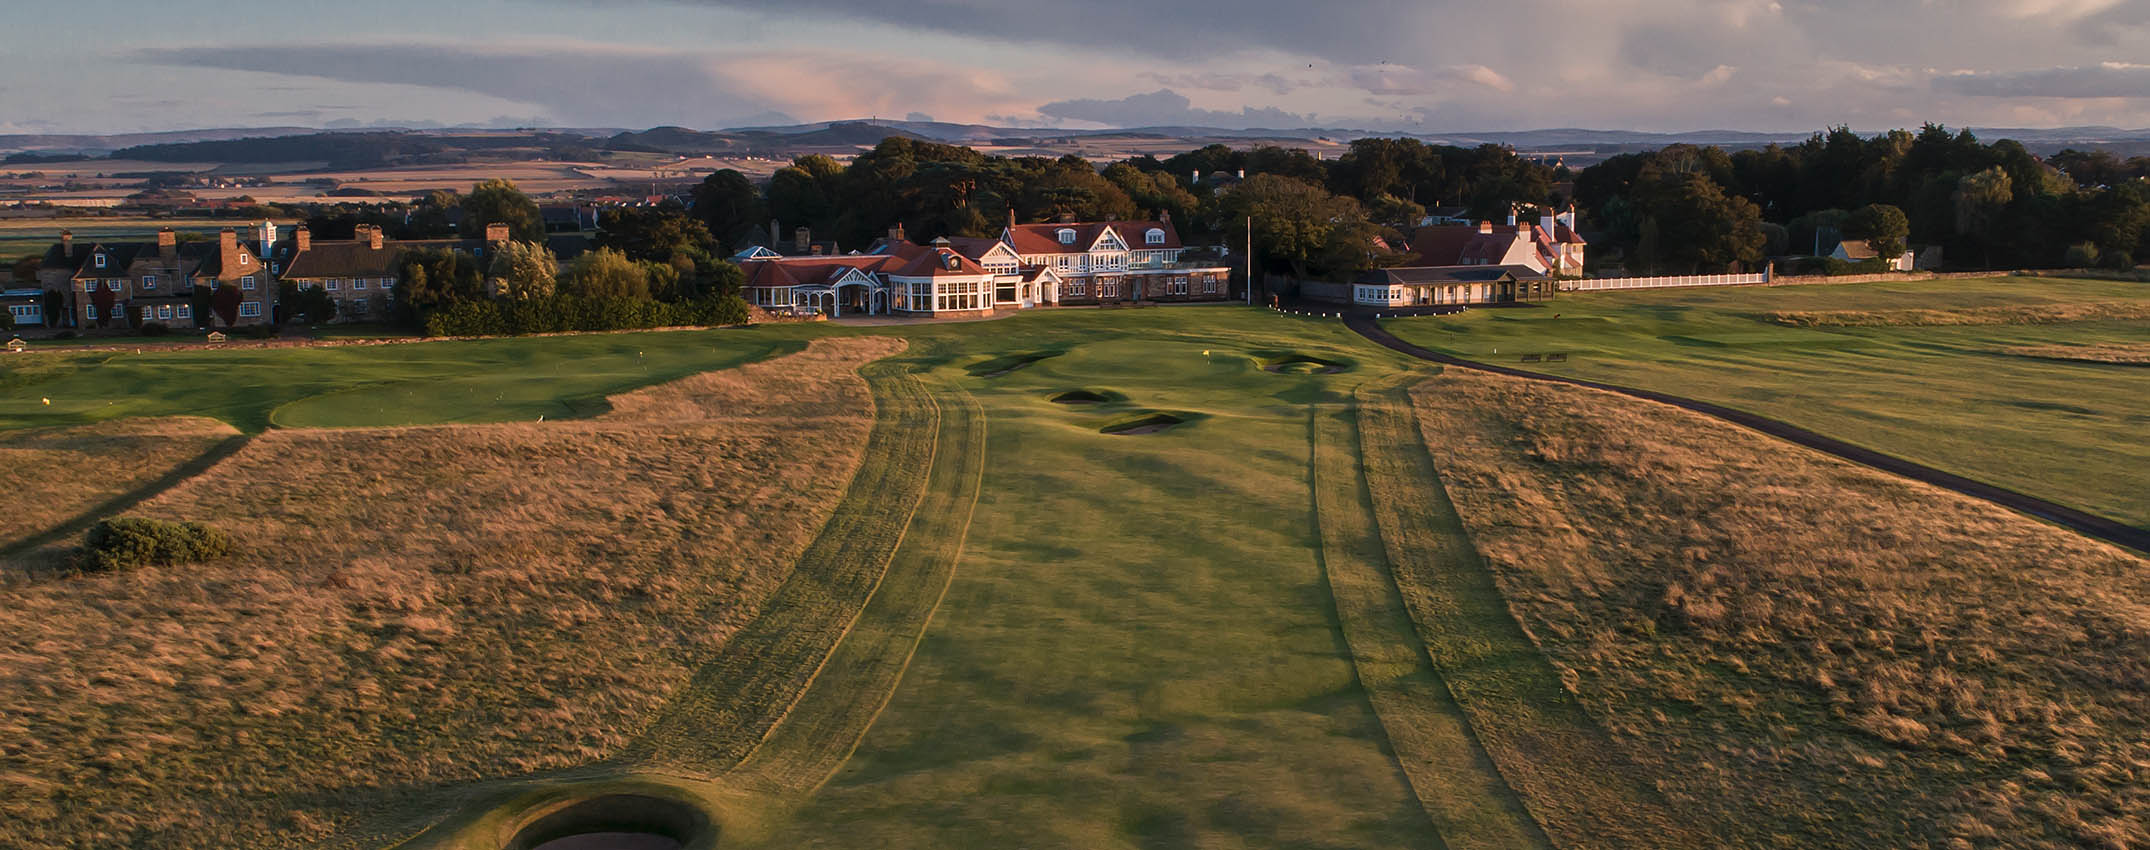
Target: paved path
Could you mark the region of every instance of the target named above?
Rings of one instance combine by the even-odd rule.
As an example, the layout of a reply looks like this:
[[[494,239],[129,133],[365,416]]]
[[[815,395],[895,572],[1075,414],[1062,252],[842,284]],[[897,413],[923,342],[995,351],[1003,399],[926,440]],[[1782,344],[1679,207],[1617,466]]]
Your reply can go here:
[[[1353,312],[1344,314],[1345,326],[1374,342],[1423,360],[1509,376],[1576,385],[1664,403],[1740,425],[1850,461],[1964,494],[2057,524],[2091,537],[2150,554],[2150,530],[2133,526],[1833,438],[1782,421],[1703,401],[1657,392],[1476,362],[1422,348],[1407,342],[1386,331],[1372,315]]]

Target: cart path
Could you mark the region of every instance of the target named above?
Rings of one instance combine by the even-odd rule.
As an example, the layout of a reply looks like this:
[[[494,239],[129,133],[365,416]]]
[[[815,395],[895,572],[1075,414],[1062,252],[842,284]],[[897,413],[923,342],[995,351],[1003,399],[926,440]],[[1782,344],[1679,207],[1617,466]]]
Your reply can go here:
[[[2145,553],[2150,553],[2150,529],[2140,528],[1828,436],[1783,421],[1726,406],[1670,394],[1478,362],[1426,349],[1402,340],[1386,330],[1373,315],[1348,311],[1342,319],[1347,327],[1371,341],[1398,352],[1427,361],[1508,376],[1580,386],[1671,405],[1745,427],[1852,462],[1966,495],[2059,525],[2090,537]]]

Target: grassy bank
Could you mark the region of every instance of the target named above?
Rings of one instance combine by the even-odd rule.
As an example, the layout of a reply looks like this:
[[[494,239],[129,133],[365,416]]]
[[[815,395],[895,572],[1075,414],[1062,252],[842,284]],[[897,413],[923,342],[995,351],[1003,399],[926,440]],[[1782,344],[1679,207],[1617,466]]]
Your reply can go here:
[[[2137,601],[2150,591],[2150,562],[1992,506],[1792,447],[1677,409],[1594,391],[1450,372],[1414,393],[1422,426],[1456,505],[1495,573],[1505,598],[1582,699],[1684,811],[1719,821],[1741,847],[2134,847],[2149,840],[2150,701],[2144,651],[2150,621]]]
[[[1770,320],[1772,313],[1825,311],[1902,316],[1922,311],[2051,317],[2090,303],[2131,303],[2150,310],[2150,286],[2128,282],[2003,278],[1990,280],[1667,291],[1572,295],[1538,308],[1479,310],[1453,317],[1390,320],[1385,327],[1415,344],[1470,358],[1677,394],[1741,408],[1967,476],[2150,528],[2150,446],[2138,438],[2150,418],[2150,374],[2112,366],[2009,356],[2003,349],[2054,346],[2142,346],[2150,343],[2150,323],[2112,320],[1962,325],[1791,327]],[[1543,359],[1553,353],[1568,355],[1563,363]]]

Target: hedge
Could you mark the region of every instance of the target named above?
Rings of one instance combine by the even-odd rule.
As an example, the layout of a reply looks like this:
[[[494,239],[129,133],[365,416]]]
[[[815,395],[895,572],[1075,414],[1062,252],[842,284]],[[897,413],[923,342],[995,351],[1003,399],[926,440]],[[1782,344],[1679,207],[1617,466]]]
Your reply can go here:
[[[232,545],[228,536],[218,529],[197,523],[181,523],[133,517],[123,517],[100,522],[89,530],[85,546],[77,553],[76,566],[85,572],[113,572],[151,566],[167,566],[208,561],[229,554]]]
[[[665,302],[635,297],[585,297],[559,295],[515,301],[501,299],[463,302],[449,308],[429,313],[424,319],[424,332],[430,336],[481,336],[638,329],[662,327],[738,325],[749,321],[745,302],[736,296],[724,296],[680,302]]]

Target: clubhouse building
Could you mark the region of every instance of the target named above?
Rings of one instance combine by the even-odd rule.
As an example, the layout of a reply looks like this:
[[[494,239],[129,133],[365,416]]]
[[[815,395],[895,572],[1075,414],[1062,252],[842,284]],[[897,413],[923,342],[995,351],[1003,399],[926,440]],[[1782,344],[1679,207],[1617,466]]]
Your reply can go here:
[[[1017,224],[1011,219],[998,238],[943,238],[922,246],[907,240],[900,225],[864,254],[783,256],[761,248],[738,256],[747,273],[744,294],[749,303],[770,310],[827,315],[975,316],[1043,307],[1221,301],[1229,299],[1230,269],[1219,260],[1191,255],[1170,220]]]

